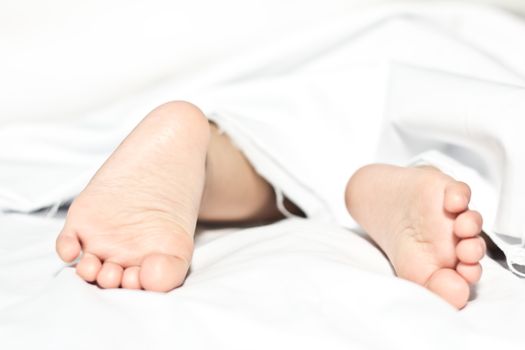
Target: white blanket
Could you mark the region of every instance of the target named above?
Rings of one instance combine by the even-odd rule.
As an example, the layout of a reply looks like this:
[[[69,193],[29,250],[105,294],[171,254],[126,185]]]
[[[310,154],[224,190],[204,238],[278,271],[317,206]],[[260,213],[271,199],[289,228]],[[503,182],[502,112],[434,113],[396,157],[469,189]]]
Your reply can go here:
[[[460,314],[421,287],[393,278],[387,262],[369,242],[327,221],[344,223],[339,208],[323,207],[336,191],[318,192],[298,177],[299,166],[285,177],[287,162],[272,162],[264,143],[243,142],[243,134],[228,129],[262,174],[284,191],[295,189],[293,199],[319,209],[319,221],[290,220],[266,227],[243,230],[225,235],[210,232],[200,237],[189,279],[183,287],[166,295],[118,290],[102,291],[79,280],[72,269],[63,267],[53,253],[53,242],[62,220],[10,213],[14,211],[26,213],[70,200],[79,191],[103,160],[140,118],[158,104],[178,97],[202,102],[207,112],[225,120],[228,111],[211,98],[216,92],[262,80],[282,79],[293,82],[305,73],[328,82],[341,82],[333,73],[350,53],[358,65],[374,56],[387,73],[390,60],[499,82],[523,84],[525,51],[521,44],[525,28],[517,19],[495,11],[473,7],[441,4],[417,7],[389,6],[346,17],[291,37],[185,81],[171,81],[156,88],[86,114],[87,118],[64,124],[31,125],[11,124],[0,129],[0,242],[0,346],[7,349],[32,347],[63,348],[70,346],[84,348],[125,346],[132,348],[180,346],[184,348],[246,348],[295,347],[366,348],[455,347],[507,343],[518,348],[521,338],[521,315],[525,311],[524,284],[489,258],[482,261],[486,271],[478,289],[476,299]],[[469,163],[467,168],[452,162],[448,152],[426,153],[425,146],[392,155],[397,162],[424,161],[452,170],[473,180],[475,208],[483,211],[489,234],[496,217],[491,181]],[[365,161],[374,152],[373,137],[359,139]],[[386,115],[395,115],[407,105],[386,105],[387,95],[377,105],[385,107]],[[327,105],[311,98],[301,111],[322,110]],[[362,126],[380,135],[382,120],[377,118]],[[410,51],[399,38],[428,45]],[[418,69],[422,76],[436,75],[453,82],[459,78]],[[411,85],[397,95],[418,99]],[[499,245],[508,252],[515,246],[498,240]],[[384,88],[396,84],[385,75]],[[266,104],[250,106],[250,110],[270,107]],[[378,157],[386,156],[380,146]],[[328,75],[326,67],[335,68]],[[356,81],[354,87],[365,81]]]
[[[270,46],[186,81],[172,81],[92,113],[72,126],[56,125],[39,126],[14,124],[0,130],[0,185],[0,210],[29,211],[68,200],[80,190],[89,177],[137,120],[158,104],[174,98],[186,98],[198,105],[230,135],[264,177],[295,202],[312,218],[334,221],[349,228],[357,228],[345,209],[343,194],[347,180],[358,167],[376,161],[406,165],[415,162],[433,164],[471,185],[474,193],[472,207],[480,211],[485,219],[484,229],[507,254],[510,267],[519,274],[519,265],[525,265],[522,237],[525,232],[525,222],[520,215],[525,209],[525,187],[519,180],[525,173],[519,120],[525,109],[525,71],[525,50],[518,40],[525,35],[525,25],[513,17],[490,9],[444,4],[423,7],[385,6],[344,17],[306,33],[296,34]]]

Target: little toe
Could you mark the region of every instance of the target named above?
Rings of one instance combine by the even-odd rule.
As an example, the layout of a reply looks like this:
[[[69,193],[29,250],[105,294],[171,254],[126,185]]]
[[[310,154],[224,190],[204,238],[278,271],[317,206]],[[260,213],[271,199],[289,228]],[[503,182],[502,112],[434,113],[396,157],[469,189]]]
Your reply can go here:
[[[78,238],[74,232],[64,229],[57,238],[56,243],[56,250],[61,259],[65,262],[69,263],[76,259],[80,255],[81,247]]]
[[[121,288],[132,289],[141,289],[140,279],[139,274],[140,276],[140,267],[136,266],[132,266],[126,268],[123,273],[121,286],[123,287]]]
[[[78,275],[88,282],[93,282],[96,280],[99,273],[102,265],[99,259],[94,255],[89,253],[85,253],[79,262],[76,267],[76,271]]]
[[[478,264],[466,264],[461,262],[457,264],[456,270],[468,283],[473,284],[477,283],[480,279],[482,274],[482,269],[481,264],[477,263]]]
[[[471,210],[468,210],[458,215],[455,221],[454,226],[454,232],[457,237],[461,238],[465,238],[474,237],[480,234],[482,227],[482,218],[479,212]]]
[[[459,241],[456,247],[456,254],[460,262],[467,264],[475,264],[479,262],[483,257],[485,255],[486,247],[485,243],[481,237],[475,237],[463,239]]]
[[[145,290],[161,292],[166,292],[178,287],[183,283],[189,268],[189,261],[179,257],[163,254],[155,254],[157,253],[146,256],[142,263],[140,271],[140,283]]]
[[[453,269],[444,268],[435,271],[425,285],[430,290],[444,299],[457,308],[460,309],[464,307],[468,301],[470,293],[470,288],[467,282]]]
[[[121,284],[123,272],[123,268],[118,264],[107,261],[105,261],[101,268],[96,280],[98,285],[102,288],[108,289],[111,288],[118,288]]]
[[[462,182],[454,181],[448,185],[445,190],[445,195],[444,206],[445,210],[451,213],[459,213],[465,211],[468,207],[470,200],[471,195],[471,191],[468,185]]]

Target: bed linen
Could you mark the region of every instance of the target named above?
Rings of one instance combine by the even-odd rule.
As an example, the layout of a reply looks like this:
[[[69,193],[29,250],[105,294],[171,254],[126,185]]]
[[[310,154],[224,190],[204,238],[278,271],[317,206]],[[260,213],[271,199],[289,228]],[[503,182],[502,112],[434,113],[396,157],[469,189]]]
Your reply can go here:
[[[11,124],[0,129],[0,295],[0,345],[2,349],[33,348],[171,348],[217,348],[234,349],[278,347],[331,348],[454,348],[499,346],[522,348],[521,319],[525,306],[523,282],[501,266],[505,261],[483,260],[485,273],[468,307],[459,313],[423,288],[395,278],[386,260],[368,240],[323,218],[305,220],[294,218],[269,226],[227,231],[206,231],[198,235],[197,248],[190,275],[184,287],[167,294],[161,294],[116,290],[104,291],[81,281],[70,267],[64,267],[54,253],[54,239],[64,220],[54,215],[60,204],[66,203],[78,192],[109,153],[141,117],[158,104],[177,96],[191,100],[208,96],[210,90],[262,76],[274,76],[297,66],[304,57],[315,58],[319,52],[335,47],[372,20],[397,17],[404,19],[431,18],[487,51],[503,53],[506,65],[516,68],[488,71],[494,80],[521,84],[520,62],[525,62],[518,35],[504,42],[482,30],[487,26],[501,32],[523,30],[521,22],[502,13],[476,7],[441,4],[417,7],[388,6],[360,17],[342,18],[324,27],[284,39],[270,46],[184,81],[171,81],[139,94],[129,96],[115,104],[87,112],[84,118],[67,123]],[[437,162],[442,158],[431,156],[414,160]],[[491,203],[481,198],[478,205],[490,207]]]
[[[485,9],[442,5],[412,10],[368,10],[329,26],[313,38],[305,39],[304,52],[282,50],[274,61],[228,81],[207,94],[192,99],[229,134],[265,178],[305,211],[308,217],[331,220],[351,229],[356,226],[345,207],[344,196],[347,181],[358,168],[377,161],[400,165],[422,163],[434,165],[471,185],[475,196],[471,205],[485,216],[484,229],[507,254],[509,265],[518,275],[524,264],[525,223],[520,214],[525,211],[525,187],[520,181],[525,175],[521,118],[525,111],[525,49],[511,38],[525,36],[525,24],[511,17]],[[491,27],[491,37],[483,31]],[[286,40],[287,45],[295,44],[294,40]]]
[[[378,160],[403,165],[418,161],[443,167],[442,158],[453,158],[446,170],[475,187],[474,209],[480,209],[486,219],[484,228],[513,259],[510,264],[524,264],[520,246],[525,229],[518,213],[525,208],[521,200],[525,188],[511,177],[519,178],[519,166],[500,174],[489,169],[524,163],[519,151],[521,139],[514,128],[490,141],[498,144],[507,139],[514,139],[513,152],[499,154],[500,160],[506,159],[505,165],[479,146],[466,155],[459,148],[465,140],[445,140],[433,134],[442,132],[434,125],[444,118],[453,119],[467,110],[477,118],[491,119],[502,105],[509,105],[506,125],[518,119],[524,110],[525,52],[518,38],[525,36],[525,25],[521,20],[494,9],[438,2],[429,5],[397,4],[364,10],[287,37],[282,40],[185,81],[175,79],[106,107],[92,111],[69,125],[9,125],[0,131],[0,139],[4,142],[0,155],[5,160],[0,169],[7,185],[0,188],[0,209],[29,211],[68,200],[78,192],[112,149],[149,110],[175,96],[194,102],[238,144],[260,174],[300,206],[311,217],[333,220],[346,227],[355,228],[355,224],[346,211],[343,195],[347,180],[358,167]],[[424,138],[411,142],[406,133],[422,133],[401,120],[411,119],[403,113],[415,113],[417,118],[434,113]],[[33,165],[35,178],[24,182],[13,180],[12,172]],[[43,160],[61,165],[57,171],[70,175],[37,171]],[[495,164],[473,164],[472,158],[489,159]],[[463,94],[447,92],[460,90],[469,90]],[[434,154],[440,159],[424,159]],[[400,64],[414,69],[399,69]],[[481,143],[490,136],[486,131]],[[504,102],[500,95],[510,95]],[[491,203],[498,203],[496,207],[486,207]],[[349,156],[348,151],[360,150]],[[425,87],[425,94],[417,95]],[[311,142],[316,137],[322,142]]]
[[[522,316],[525,311],[525,284],[493,260],[483,259],[485,274],[476,290],[475,299],[460,313],[422,287],[393,277],[388,262],[371,242],[338,226],[312,220],[290,219],[268,226],[241,229],[207,230],[197,234],[197,245],[190,274],[183,287],[167,294],[121,290],[102,290],[81,280],[71,267],[64,269],[54,252],[55,235],[62,225],[62,219],[23,214],[5,214],[0,219],[2,234],[0,238],[0,348],[5,349],[113,349],[117,348],[136,349],[266,349],[270,348],[339,349],[415,349],[522,348]]]

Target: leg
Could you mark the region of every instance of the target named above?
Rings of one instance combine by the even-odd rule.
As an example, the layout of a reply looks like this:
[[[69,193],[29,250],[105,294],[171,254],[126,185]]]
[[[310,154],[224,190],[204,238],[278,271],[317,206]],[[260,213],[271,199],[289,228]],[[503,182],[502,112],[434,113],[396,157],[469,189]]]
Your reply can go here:
[[[384,251],[392,264],[398,276],[422,285],[439,295],[458,308],[465,306],[468,300],[470,291],[469,285],[477,282],[482,274],[479,262],[486,252],[484,242],[480,237],[482,219],[478,212],[469,210],[470,190],[466,184],[458,182],[434,168],[406,168],[377,164],[367,166],[357,171],[349,181],[346,191],[346,202],[350,213]]]
[[[212,122],[211,127],[211,137],[208,151],[206,169],[206,180],[199,215],[199,220],[205,222],[222,223],[240,223],[266,221],[274,221],[282,218],[282,214],[278,211],[275,201],[275,193],[273,189],[253,168],[249,162],[233,144],[226,134],[220,133],[217,127]]]
[[[88,185],[71,205],[64,227],[57,239],[57,252],[64,261],[71,262],[84,252],[76,268],[79,275],[87,281],[96,282],[103,288],[115,288],[121,286],[125,288],[159,291],[168,291],[182,284],[189,268],[193,250],[193,236],[199,213],[203,219],[217,221],[277,220],[280,216],[275,206],[272,188],[256,173],[238,150],[212,126],[198,108],[186,102],[172,102],[161,106],[150,113],[127,137],[98,171]]]

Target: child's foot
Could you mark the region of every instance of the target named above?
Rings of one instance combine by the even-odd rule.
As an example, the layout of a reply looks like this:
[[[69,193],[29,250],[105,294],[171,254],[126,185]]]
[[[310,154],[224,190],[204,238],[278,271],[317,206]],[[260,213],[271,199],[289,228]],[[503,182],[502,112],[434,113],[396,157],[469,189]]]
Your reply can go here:
[[[458,308],[464,307],[468,301],[470,292],[469,285],[476,283],[481,277],[481,266],[479,262],[485,253],[485,244],[480,235],[482,219],[479,213],[468,209],[470,198],[470,189],[466,184],[459,182],[431,167],[419,168],[404,168],[385,165],[370,165],[359,170],[349,182],[346,193],[347,206],[351,214],[370,235],[383,250],[391,262],[398,276],[422,285],[440,296]]]
[[[148,115],[122,143],[97,173],[86,188],[71,205],[64,228],[57,239],[57,252],[64,261],[71,262],[84,252],[76,268],[77,274],[87,281],[96,282],[103,288],[115,288],[119,287],[157,291],[168,291],[181,285],[187,273],[193,252],[193,236],[205,179],[205,161],[209,139],[209,123],[197,108],[185,102],[173,102],[158,108]]]

